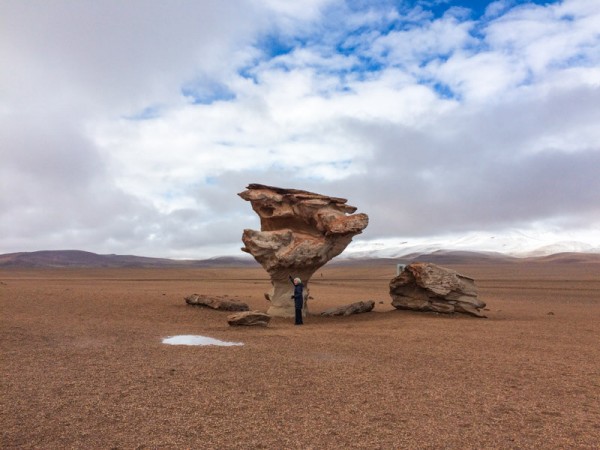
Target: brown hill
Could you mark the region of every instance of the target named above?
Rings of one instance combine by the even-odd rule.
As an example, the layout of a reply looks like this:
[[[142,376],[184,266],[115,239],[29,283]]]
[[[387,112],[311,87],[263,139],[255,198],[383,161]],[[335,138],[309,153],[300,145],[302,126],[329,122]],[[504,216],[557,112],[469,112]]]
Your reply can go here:
[[[243,256],[237,257],[229,256],[198,260],[180,260],[112,254],[104,255],[78,250],[58,250],[50,251],[21,252],[0,255],[0,268],[161,268],[199,268],[253,266],[258,265],[253,258]],[[600,263],[600,254],[590,253],[561,253],[540,257],[519,258],[493,252],[451,251],[440,250],[432,253],[417,253],[398,258],[337,258],[328,264],[335,266],[390,266],[400,263],[406,264],[417,261],[424,262],[429,262],[440,265],[455,265],[476,264],[480,265],[497,264],[508,264],[530,262],[549,264],[571,264]]]
[[[408,262],[413,262],[417,261],[424,262],[428,262],[440,265],[449,264],[475,264],[498,263],[509,263],[517,261],[518,258],[495,252],[452,251],[441,250],[431,253],[407,255],[404,259]]]
[[[575,264],[600,263],[600,253],[587,253],[565,252],[540,257],[524,258],[527,261],[541,263],[564,264]]]
[[[13,253],[0,255],[0,268],[65,268],[69,267],[92,268],[122,268],[126,267],[135,268],[184,268],[223,267],[257,264],[251,258],[222,257],[200,260],[177,260],[162,258],[143,257],[130,255],[118,255],[112,254],[104,255],[78,250],[60,250],[56,251],[42,251]]]

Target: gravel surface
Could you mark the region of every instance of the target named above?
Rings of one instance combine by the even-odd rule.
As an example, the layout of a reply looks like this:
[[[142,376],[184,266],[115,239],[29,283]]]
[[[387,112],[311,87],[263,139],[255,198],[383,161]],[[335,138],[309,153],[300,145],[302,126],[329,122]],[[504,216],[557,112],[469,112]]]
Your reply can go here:
[[[229,313],[185,305],[184,297],[193,293],[234,297],[249,304],[252,309],[267,310],[268,304],[263,295],[270,283],[261,268],[182,270],[135,269],[117,270],[0,270],[1,446],[6,449],[123,448],[307,449],[352,448],[386,449],[399,448],[600,448],[600,265],[510,264],[454,267],[474,279],[487,306],[489,319],[392,310],[387,287],[396,267],[330,267],[317,272],[310,285],[311,313],[362,300],[376,300],[375,312],[346,317],[307,316],[304,327],[293,326],[293,319],[273,318],[268,328],[229,327],[225,319]],[[230,342],[244,342],[243,346],[178,346],[161,344],[163,338],[177,335],[200,335]]]

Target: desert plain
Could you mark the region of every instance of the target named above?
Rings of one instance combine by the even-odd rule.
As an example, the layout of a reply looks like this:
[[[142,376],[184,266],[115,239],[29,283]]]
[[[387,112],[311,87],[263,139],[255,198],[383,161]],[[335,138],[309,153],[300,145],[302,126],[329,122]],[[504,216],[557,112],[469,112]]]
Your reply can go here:
[[[600,265],[596,260],[550,261],[538,262],[445,265],[475,279],[488,318],[393,310],[387,287],[397,268],[389,263],[326,265],[310,282],[310,313],[303,326],[294,326],[292,319],[273,318],[268,328],[230,327],[226,321],[228,313],[186,305],[183,297],[195,293],[233,298],[250,304],[250,308],[265,311],[269,305],[263,294],[270,287],[268,276],[259,266],[189,269],[0,269],[1,347],[1,447],[8,449],[120,448],[295,449],[363,448],[367,449],[494,448],[581,449],[600,448]],[[229,347],[164,345],[162,339],[178,335],[200,335],[245,345]],[[319,311],[361,300],[376,300],[374,312],[346,317],[320,317]]]

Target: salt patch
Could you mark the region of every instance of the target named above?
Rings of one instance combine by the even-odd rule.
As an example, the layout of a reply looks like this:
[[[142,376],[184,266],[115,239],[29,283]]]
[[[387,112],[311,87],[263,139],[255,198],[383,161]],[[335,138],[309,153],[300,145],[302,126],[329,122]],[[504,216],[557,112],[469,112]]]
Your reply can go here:
[[[162,339],[162,343],[172,345],[187,345],[192,346],[196,345],[205,346],[211,345],[220,346],[240,346],[245,344],[238,342],[231,342],[223,341],[216,339],[204,336],[194,335],[180,335],[178,336],[174,336]]]

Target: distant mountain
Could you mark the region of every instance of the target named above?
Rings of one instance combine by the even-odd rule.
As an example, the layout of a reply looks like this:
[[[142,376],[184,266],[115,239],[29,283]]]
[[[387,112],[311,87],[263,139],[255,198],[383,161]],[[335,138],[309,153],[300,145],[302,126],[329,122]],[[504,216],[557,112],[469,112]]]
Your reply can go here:
[[[498,263],[509,263],[517,261],[518,258],[496,252],[455,251],[439,250],[431,253],[416,253],[407,255],[401,259],[411,262],[415,261],[428,262],[440,265],[449,264],[462,264],[466,263],[473,264]]]
[[[414,253],[395,258],[359,257],[345,257],[342,255],[329,263],[335,265],[353,266],[366,264],[375,265],[406,264],[414,262],[429,262],[440,265],[447,264],[476,264],[512,262],[518,261],[520,259],[497,253],[485,252],[451,251],[441,250],[430,253]]]
[[[591,263],[600,263],[600,253],[590,253],[568,252],[563,252],[544,256],[524,258],[525,260],[537,262],[541,263],[564,264]]]
[[[93,268],[123,268],[127,267],[150,268],[173,268],[216,267],[250,265],[257,264],[253,259],[246,257],[220,257],[202,260],[178,260],[135,256],[131,255],[100,255],[95,253],[77,250],[61,250],[59,251],[42,251],[13,253],[0,255],[0,268]]]
[[[536,233],[514,230],[497,235],[489,233],[474,232],[462,235],[437,239],[431,238],[400,239],[394,238],[370,240],[359,240],[352,242],[344,252],[344,257],[355,258],[405,258],[420,254],[429,255],[439,252],[473,252],[491,255],[495,253],[515,257],[538,257],[562,253],[577,253],[600,254],[600,246],[597,238],[590,239],[595,243],[582,242],[569,235],[561,235],[546,233]]]
[[[13,253],[0,255],[0,269],[7,268],[200,268],[254,266],[259,264],[250,257],[242,257],[226,256],[200,260],[176,260],[172,259],[144,257],[129,255],[101,255],[90,252],[75,250],[64,250],[60,251],[44,251]],[[376,265],[389,265],[401,263],[408,264],[412,262],[429,262],[440,265],[485,264],[531,262],[555,264],[594,263],[600,263],[600,253],[588,253],[566,252],[542,256],[517,258],[497,252],[486,252],[438,250],[429,253],[414,253],[395,258],[361,257],[347,257],[341,256],[332,260],[329,264],[339,266]]]
[[[429,254],[417,255],[410,255],[409,261],[418,261],[435,263],[439,265],[448,264],[478,264],[501,263],[520,263],[525,262],[546,263],[561,264],[584,263],[600,263],[600,253],[588,253],[566,252],[542,256],[516,257],[494,252],[472,252],[450,251],[440,251]]]

